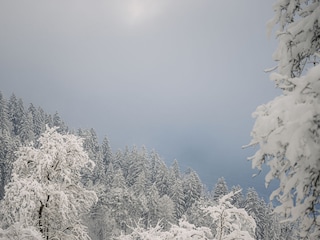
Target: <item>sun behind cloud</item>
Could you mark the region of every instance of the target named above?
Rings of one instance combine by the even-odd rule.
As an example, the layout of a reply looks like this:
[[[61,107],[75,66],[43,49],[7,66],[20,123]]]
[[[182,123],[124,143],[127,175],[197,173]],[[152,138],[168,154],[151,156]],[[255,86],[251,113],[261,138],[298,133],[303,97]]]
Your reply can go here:
[[[162,1],[148,0],[129,0],[125,1],[124,18],[127,24],[132,25],[137,25],[142,24],[151,19],[161,14],[163,10],[163,3],[160,2]]]

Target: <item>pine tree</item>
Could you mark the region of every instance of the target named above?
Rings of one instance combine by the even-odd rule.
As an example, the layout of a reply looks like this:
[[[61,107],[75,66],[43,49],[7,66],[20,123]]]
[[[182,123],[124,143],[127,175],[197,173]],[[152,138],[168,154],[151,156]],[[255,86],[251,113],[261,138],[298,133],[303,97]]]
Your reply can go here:
[[[104,138],[101,145],[101,151],[102,155],[103,163],[106,169],[109,164],[113,162],[113,155],[109,140],[107,137],[104,137]]]
[[[49,127],[51,128],[54,127],[52,116],[49,114],[45,114],[45,124]]]
[[[55,113],[52,118],[52,123],[54,127],[58,127],[58,132],[61,133],[67,133],[68,131],[68,129],[64,122],[62,121],[60,116],[59,116],[58,112],[55,112]]]
[[[134,146],[129,154],[127,158],[127,178],[126,176],[127,185],[130,187],[134,185],[135,185],[138,180],[139,176],[141,176],[142,172],[145,172],[147,163],[147,153],[145,147],[143,147],[141,152],[139,152],[136,146]]]
[[[103,163],[102,162],[102,155],[101,153],[97,135],[94,129],[92,128],[88,130],[86,128],[85,130],[81,129],[78,130],[78,135],[84,139],[83,144],[84,149],[88,154],[89,158],[95,162],[95,168],[93,173],[89,172],[84,172],[83,175],[83,180],[87,186],[88,185],[94,184],[95,185],[101,182],[105,181],[105,167]]]
[[[222,178],[219,178],[213,190],[213,198],[214,202],[218,202],[220,198],[226,195],[229,191],[228,192],[228,187],[226,182],[224,178],[225,177],[220,177]]]
[[[166,230],[169,229],[171,225],[174,221],[174,204],[170,197],[166,195],[164,195],[159,199],[158,204],[159,213],[158,216],[159,220],[161,220],[161,225],[165,231]]]
[[[8,132],[1,133],[0,131],[0,200],[4,197],[5,191],[5,186],[10,182],[12,169],[14,160],[15,160],[15,152],[19,146],[20,142],[10,136]]]
[[[181,174],[179,166],[178,161],[175,159],[171,167],[171,171],[172,171],[175,178],[175,179],[179,179],[181,176]]]
[[[45,118],[44,111],[40,108],[36,109],[33,104],[30,104],[28,111],[31,112],[33,121],[33,130],[35,137],[36,138],[37,138],[45,131],[46,127],[45,122]]]
[[[255,190],[254,188],[249,188],[247,192],[246,198],[244,203],[244,207],[245,209],[248,213],[255,221],[257,226],[255,235],[257,240],[260,239],[264,239],[267,221],[266,211],[267,213],[267,211],[265,202],[259,198],[258,194]]]
[[[175,210],[174,213],[176,219],[180,219],[183,215],[184,214],[186,209],[185,196],[183,191],[183,187],[182,180],[179,179],[178,178],[172,187],[171,194],[170,196],[175,205],[174,210]]]
[[[26,145],[34,141],[35,140],[35,136],[33,126],[33,117],[31,113],[32,112],[26,111],[25,112],[23,116],[21,124],[21,128],[19,136],[21,141],[23,145]]]
[[[110,187],[101,198],[102,204],[104,209],[103,213],[104,217],[104,221],[108,224],[114,225],[112,229],[108,228],[110,232],[109,233],[105,232],[104,235],[110,238],[110,234],[119,235],[121,231],[125,233],[129,231],[128,226],[134,221],[131,217],[131,211],[134,211],[134,202],[135,200],[133,195],[129,188],[127,187],[123,173],[121,169],[116,170]]]
[[[151,184],[155,184],[159,192],[160,196],[166,195],[170,195],[170,188],[169,183],[170,185],[169,176],[169,171],[166,165],[159,155],[154,149],[150,154],[149,172],[150,176],[150,180]]]
[[[192,206],[193,204],[199,200],[202,194],[202,190],[203,188],[201,182],[201,181],[195,171],[189,169],[186,175],[184,176],[183,181],[183,188],[185,199],[184,201],[185,203],[186,210]]]
[[[3,134],[5,132],[10,133],[12,128],[11,122],[9,120],[8,107],[6,99],[3,96],[1,92],[0,93],[0,130]]]
[[[160,209],[158,205],[159,204],[160,196],[159,192],[155,184],[153,184],[148,190],[147,198],[148,206],[148,211],[147,215],[146,222],[145,226],[148,227],[152,226],[156,226],[160,219],[159,214],[160,216]]]
[[[212,218],[203,210],[212,205],[212,203],[209,198],[203,196],[196,202],[186,211],[184,216],[187,218],[188,222],[195,225],[197,227],[207,227],[213,231],[211,232],[214,232],[216,227],[212,220]]]
[[[241,189],[240,185],[236,185],[238,186],[233,186],[231,190],[233,193],[237,192],[237,194],[234,194],[232,197],[232,202],[231,202],[235,207],[239,208],[243,208],[245,204],[244,195],[243,197],[242,191],[238,191]]]
[[[276,239],[281,239],[280,236],[281,232],[281,228],[278,214],[274,213],[273,210],[274,209],[271,204],[269,204],[266,212],[267,220],[265,229],[264,238],[269,240]]]
[[[12,131],[13,135],[19,135],[21,130],[22,121],[24,113],[24,107],[22,99],[17,100],[16,96],[13,94],[12,94],[9,101],[8,105],[9,117],[10,122],[11,120],[12,126]]]
[[[243,209],[234,207],[230,202],[231,197],[236,193],[232,192],[220,198],[218,204],[215,206],[204,207],[203,209],[207,214],[211,216],[213,222],[216,226],[216,231],[215,238],[219,240],[226,239],[235,239],[250,240],[248,239],[254,240],[254,233],[256,226],[254,219],[248,215],[248,213]]]
[[[320,90],[319,84],[320,74],[319,56],[320,46],[320,27],[319,23],[320,9],[320,1],[308,0],[278,0],[274,6],[275,15],[270,24],[270,30],[275,24],[279,24],[279,29],[276,33],[279,41],[278,47],[273,56],[274,60],[278,62],[276,71],[269,76],[282,91],[281,95],[265,105],[259,106],[254,114],[256,121],[251,134],[253,139],[249,145],[258,144],[260,148],[251,159],[253,166],[261,170],[265,162],[271,167],[266,179],[267,184],[274,179],[279,179],[279,186],[270,197],[279,199],[281,205],[274,210],[293,222],[301,217],[300,232],[300,237],[315,239],[320,238],[320,185],[320,143],[320,106],[319,102]]]

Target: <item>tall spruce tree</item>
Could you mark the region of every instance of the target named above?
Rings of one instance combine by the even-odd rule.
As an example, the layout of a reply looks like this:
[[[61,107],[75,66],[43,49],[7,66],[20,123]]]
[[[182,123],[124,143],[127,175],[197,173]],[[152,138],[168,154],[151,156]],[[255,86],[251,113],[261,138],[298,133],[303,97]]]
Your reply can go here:
[[[12,128],[11,121],[9,121],[8,105],[6,100],[0,91],[0,130],[3,134],[5,132],[10,133]]]
[[[277,69],[270,76],[278,88],[282,90],[282,94],[267,104],[258,107],[254,115],[256,121],[251,134],[252,138],[250,145],[259,145],[260,148],[252,158],[252,165],[260,170],[265,162],[271,168],[266,178],[267,185],[273,179],[279,179],[279,186],[270,197],[278,199],[281,203],[275,210],[293,222],[301,218],[300,230],[300,238],[320,239],[320,143],[320,67],[319,63],[320,39],[320,2],[316,0],[277,0],[274,6],[275,15],[269,24],[270,29],[276,24],[280,27],[276,33],[279,42],[278,47],[273,57],[277,63]]]
[[[228,194],[229,190],[228,192],[228,187],[226,182],[224,178],[225,177],[221,177],[221,179],[220,177],[214,187],[212,196],[214,201],[217,202],[218,202],[221,197],[227,194]]]

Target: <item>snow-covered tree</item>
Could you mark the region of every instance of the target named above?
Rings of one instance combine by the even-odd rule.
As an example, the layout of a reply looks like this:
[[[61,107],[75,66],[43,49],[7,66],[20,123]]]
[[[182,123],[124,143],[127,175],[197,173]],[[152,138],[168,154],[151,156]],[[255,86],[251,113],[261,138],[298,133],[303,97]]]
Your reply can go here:
[[[61,133],[66,133],[68,131],[67,127],[60,117],[58,113],[59,112],[55,112],[55,113],[52,118],[52,122],[54,127],[58,127],[57,131]]]
[[[105,223],[114,225],[112,229],[109,228],[109,233],[104,233],[104,235],[110,237],[110,232],[112,234],[119,235],[121,230],[126,233],[127,230],[130,230],[126,227],[133,222],[132,216],[136,210],[135,204],[136,200],[133,194],[127,186],[124,178],[121,169],[119,169],[114,172],[114,175],[112,181],[110,185],[105,192],[101,195],[100,199]]]
[[[102,153],[101,153],[97,135],[94,129],[92,128],[90,129],[79,129],[78,131],[78,135],[83,138],[83,146],[84,150],[88,153],[89,158],[94,161],[95,165],[95,169],[94,169],[93,173],[86,171],[88,172],[83,172],[83,181],[87,185],[95,184],[93,185],[95,185],[101,182],[105,181],[105,167],[103,163],[102,157]]]
[[[201,197],[198,201],[193,204],[185,213],[183,216],[184,217],[192,224],[193,224],[197,227],[207,227],[211,229],[213,234],[215,232],[215,228],[216,228],[215,224],[212,220],[212,219],[209,215],[204,213],[203,209],[204,209],[209,206],[212,206],[212,202],[209,198],[205,197]]]
[[[268,220],[267,211],[267,207],[263,199],[260,199],[257,192],[256,192],[254,188],[249,188],[247,192],[246,198],[244,202],[244,207],[248,214],[255,220],[256,224],[257,225],[255,235],[256,233],[256,238],[257,240],[262,239],[264,239],[265,231],[267,230],[266,227]]]
[[[26,110],[22,118],[21,125],[21,129],[19,134],[22,144],[26,145],[35,140],[35,137],[33,125],[33,117],[31,112],[27,111]]]
[[[212,235],[209,228],[203,227],[196,227],[188,222],[183,218],[179,220],[179,225],[172,225],[168,231],[164,231],[159,222],[156,226],[145,229],[139,226],[133,228],[133,232],[128,235],[122,235],[117,239],[122,240],[134,240],[138,239],[145,240],[197,240],[203,240],[212,239]]]
[[[173,201],[175,205],[175,215],[176,219],[180,219],[185,212],[186,207],[185,198],[182,185],[182,180],[179,179],[178,178],[172,187],[171,194],[171,198]]]
[[[227,195],[229,191],[228,192],[228,187],[226,182],[224,178],[225,177],[220,177],[214,187],[212,195],[213,195],[213,200],[216,202],[218,202],[221,197]]]
[[[215,238],[219,240],[239,239],[240,240],[254,240],[254,235],[256,224],[253,218],[249,216],[245,209],[241,208],[237,208],[231,204],[232,196],[239,192],[232,192],[224,196],[219,199],[218,205],[205,207],[204,206],[203,211],[209,215],[210,215],[216,227],[216,233]]]
[[[179,164],[177,160],[175,159],[172,165],[170,170],[172,173],[172,175],[176,178],[174,179],[179,179],[181,176]]]
[[[126,160],[127,170],[126,181],[128,186],[130,187],[136,184],[137,181],[142,172],[145,172],[146,168],[147,158],[147,152],[144,146],[141,150],[140,152],[137,147],[133,146]]]
[[[102,160],[105,170],[106,170],[110,163],[113,163],[114,159],[113,153],[110,144],[109,139],[105,136],[102,142],[101,147]]]
[[[275,16],[269,23],[270,29],[277,23],[280,27],[276,33],[279,41],[278,47],[273,57],[278,63],[276,72],[271,73],[270,77],[282,91],[281,95],[265,105],[259,106],[254,114],[256,121],[251,134],[252,138],[250,145],[259,145],[260,148],[251,159],[253,166],[261,170],[264,163],[270,166],[270,170],[266,177],[267,184],[274,179],[279,179],[279,186],[270,197],[275,198],[281,203],[275,210],[285,216],[288,221],[296,221],[299,217],[301,222],[299,229],[300,237],[314,239],[320,238],[320,108],[320,67],[319,63],[320,37],[320,2],[313,0],[278,0],[274,6]]]
[[[56,132],[56,128],[48,129],[39,139],[38,147],[21,147],[17,152],[18,157],[14,164],[12,174],[12,180],[6,187],[5,196],[1,204],[1,212],[4,218],[6,226],[12,225],[18,222],[24,227],[35,227],[42,234],[45,239],[90,239],[87,234],[84,226],[81,221],[81,215],[87,212],[90,208],[97,200],[96,194],[92,191],[86,190],[82,185],[80,181],[81,177],[80,173],[83,168],[93,169],[94,165],[82,148],[82,140],[74,135],[62,135]]]
[[[147,198],[148,206],[148,211],[146,219],[146,226],[155,226],[158,222],[160,219],[160,217],[159,217],[161,209],[159,207],[159,203],[160,197],[159,192],[156,186],[154,185],[152,185],[148,190]]]
[[[237,194],[233,195],[232,200],[232,202],[231,202],[234,206],[238,208],[242,208],[244,204],[244,197],[242,193],[242,191],[238,191],[241,189],[240,185],[235,185],[237,186],[233,186],[231,190],[233,192],[237,192]]]
[[[36,109],[33,104],[30,104],[28,110],[30,113],[31,111],[33,122],[33,129],[35,137],[37,138],[46,130],[45,119],[44,111],[40,108]]]
[[[18,223],[15,223],[15,224],[4,230],[0,229],[0,240],[43,240],[43,238],[41,234],[36,228],[32,227],[28,227],[26,228],[22,226]]]
[[[170,182],[169,175],[169,171],[165,163],[158,154],[155,150],[152,150],[150,154],[150,158],[149,171],[150,183],[155,184],[159,192],[160,196],[166,195],[170,195],[170,185],[169,187]]]
[[[183,183],[183,189],[185,197],[185,207],[188,208],[192,206],[192,204],[193,204],[200,199],[202,193],[203,187],[200,179],[196,172],[190,169],[189,169],[187,174],[184,176]]]
[[[12,128],[11,121],[9,121],[9,114],[8,105],[6,100],[3,96],[1,92],[0,93],[0,131],[2,132],[6,132],[10,133]]]
[[[170,197],[166,195],[164,195],[159,199],[158,206],[157,206],[159,210],[158,215],[158,217],[161,221],[161,223],[163,227],[165,230],[169,228],[171,223],[173,223],[175,222],[174,217],[174,204]]]
[[[19,135],[20,133],[22,120],[24,113],[24,107],[22,99],[20,99],[18,100],[14,94],[12,94],[9,100],[8,105],[9,120],[11,121],[12,125],[12,133],[15,135]]]
[[[278,240],[282,239],[280,236],[281,231],[281,227],[278,214],[274,213],[273,209],[272,204],[269,204],[267,208],[267,212],[266,213],[268,217],[267,220],[265,224],[264,239],[280,239]]]
[[[10,181],[12,168],[13,166],[13,162],[15,158],[15,152],[18,148],[19,142],[17,139],[10,137],[10,134],[7,132],[1,133],[1,130],[0,132],[0,198],[1,200],[4,196],[4,189],[8,182]]]
[[[54,126],[53,121],[53,119],[51,115],[49,114],[45,114],[45,123],[49,128],[50,126],[50,128]]]

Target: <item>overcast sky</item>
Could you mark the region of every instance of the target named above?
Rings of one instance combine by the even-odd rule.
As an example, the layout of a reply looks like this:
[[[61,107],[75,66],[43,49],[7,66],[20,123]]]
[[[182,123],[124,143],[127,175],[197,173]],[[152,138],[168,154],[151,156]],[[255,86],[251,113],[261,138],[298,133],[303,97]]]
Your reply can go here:
[[[53,114],[56,110],[71,128],[94,128],[101,139],[107,135],[114,150],[129,145],[145,146],[150,150],[155,148],[169,165],[176,158],[183,169],[190,167],[196,170],[205,184],[212,186],[220,176],[224,176],[230,185],[239,184],[245,188],[254,186],[263,192],[263,175],[253,180],[251,166],[245,159],[253,154],[253,150],[242,150],[241,146],[250,142],[250,132],[254,122],[250,115],[257,106],[270,100],[278,94],[264,69],[275,66],[271,56],[277,44],[272,35],[269,39],[266,34],[266,22],[273,16],[272,7],[273,1],[241,0],[101,0],[27,0],[0,0],[0,90],[8,99],[13,92],[27,104],[32,103]]]

